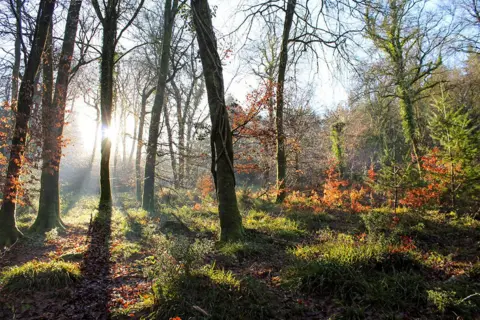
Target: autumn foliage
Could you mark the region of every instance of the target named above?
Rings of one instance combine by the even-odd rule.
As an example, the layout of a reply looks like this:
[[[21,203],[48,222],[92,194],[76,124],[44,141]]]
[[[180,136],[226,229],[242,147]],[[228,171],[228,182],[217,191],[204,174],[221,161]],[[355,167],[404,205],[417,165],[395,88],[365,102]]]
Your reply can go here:
[[[232,127],[234,138],[234,145],[237,145],[235,156],[235,168],[238,173],[245,173],[260,172],[265,169],[265,164],[258,160],[262,155],[272,157],[275,149],[275,135],[276,133],[273,120],[273,110],[275,103],[275,84],[267,81],[258,88],[249,93],[243,106],[234,103],[227,107],[231,115]]]
[[[421,158],[422,168],[425,172],[424,179],[426,185],[412,188],[406,191],[404,198],[400,200],[400,204],[412,208],[421,208],[430,205],[439,205],[441,200],[441,195],[445,192],[448,181],[448,169],[444,163],[438,157],[439,148],[435,148],[429,153]]]
[[[214,192],[215,188],[213,181],[213,180],[210,174],[205,174],[201,176],[200,176],[197,182],[196,186],[200,193],[203,199],[209,195]]]
[[[292,208],[308,210],[312,210],[317,213],[327,210],[346,209],[353,213],[361,213],[369,210],[371,206],[365,205],[368,201],[369,191],[369,187],[352,183],[347,180],[340,178],[336,165],[332,164],[325,172],[326,176],[323,186],[323,190],[320,191],[312,190],[308,192],[293,191],[287,198],[284,204],[287,208]]]

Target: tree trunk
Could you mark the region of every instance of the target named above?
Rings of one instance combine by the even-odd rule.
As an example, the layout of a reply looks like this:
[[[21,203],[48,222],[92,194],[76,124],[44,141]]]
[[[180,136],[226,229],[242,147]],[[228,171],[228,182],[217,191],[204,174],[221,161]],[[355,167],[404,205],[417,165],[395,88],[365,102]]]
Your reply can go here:
[[[16,110],[17,106],[18,93],[18,89],[20,77],[21,52],[22,24],[21,25],[22,14],[22,0],[16,0],[16,31],[14,49],[14,63],[12,71],[12,83],[11,106],[12,110]]]
[[[217,51],[217,45],[212,23],[208,0],[192,0],[191,4],[201,60],[203,66],[212,125],[211,133],[212,173],[214,179],[219,205],[219,212],[221,232],[221,241],[234,241],[243,239],[244,233],[241,216],[238,208],[235,190],[235,179],[233,163],[233,152],[232,135],[225,103],[223,74],[221,61]]]
[[[47,74],[52,77],[48,81],[44,81],[45,93],[49,93],[47,97],[44,95],[42,102],[43,142],[42,158],[43,162],[41,178],[41,184],[38,215],[31,229],[40,232],[48,231],[56,227],[64,228],[60,215],[59,182],[59,173],[62,150],[62,138],[68,89],[68,82],[71,64],[71,58],[73,54],[75,43],[75,38],[79,19],[80,9],[82,4],[82,0],[71,0],[67,18],[64,39],[60,56],[59,67],[55,87],[55,94],[52,102],[53,66],[53,60],[51,39],[49,36],[49,42],[48,59],[49,63],[44,65],[44,77]],[[50,84],[47,90],[46,83]]]
[[[399,96],[400,113],[402,121],[402,128],[404,133],[405,139],[407,143],[411,143],[413,153],[416,159],[415,161],[421,178],[422,172],[419,154],[417,137],[415,131],[414,108],[412,100],[409,91],[410,89],[404,84],[400,84],[397,88],[397,93]],[[400,71],[404,68],[399,67]],[[404,76],[400,77],[403,78]]]
[[[180,91],[174,81],[172,81],[172,87],[176,104],[176,112],[178,127],[178,172],[177,170],[178,184],[179,186],[183,186],[184,182],[183,182],[185,175],[185,126],[186,114],[182,108],[182,99]],[[189,97],[188,96],[185,105],[185,111],[188,106],[188,101]],[[193,87],[195,84],[194,80]]]
[[[115,46],[117,27],[116,7],[108,5],[103,22],[103,38],[102,45],[100,87],[101,95],[101,113],[102,131],[101,150],[100,173],[100,208],[111,208],[112,199],[110,173],[111,137],[111,122],[113,106],[114,71]]]
[[[149,135],[147,147],[147,156],[145,166],[145,173],[143,199],[143,209],[150,212],[154,212],[154,197],[155,171],[157,150],[160,122],[160,118],[164,101],[167,78],[169,68],[171,41],[172,37],[174,20],[178,5],[178,0],[173,0],[173,7],[172,0],[166,0],[165,4],[164,33],[162,47],[162,52],[155,98],[151,114],[151,121],[149,131]]]
[[[35,79],[40,63],[42,54],[45,44],[55,4],[55,0],[41,0],[38,13],[32,48],[29,55],[28,61],[23,78],[19,93],[15,123],[14,134],[12,140],[10,158],[7,171],[7,175],[3,192],[3,200],[0,212],[0,249],[15,242],[21,234],[16,225],[15,217],[16,201],[19,185],[19,181],[20,171],[22,167],[29,121],[33,102],[34,84]]]
[[[113,181],[112,185],[115,185],[115,180],[118,176],[117,175],[118,163],[120,155],[119,154],[121,139],[122,136],[120,127],[117,127],[115,133],[116,136],[115,141],[114,150],[115,150],[114,154],[113,175]],[[122,121],[123,110],[122,113],[118,119],[117,117],[118,122],[116,122],[120,125]],[[113,189],[115,189],[115,186],[113,186]]]
[[[126,158],[126,149],[127,151],[126,144],[126,109],[125,111],[126,105],[124,104],[122,104],[122,110],[120,124],[121,122],[121,126],[122,146],[122,168],[125,168]]]
[[[179,187],[179,181],[178,177],[176,161],[174,148],[173,147],[173,137],[172,130],[169,119],[169,113],[165,104],[164,110],[164,114],[165,124],[167,129],[168,143],[170,157],[173,176],[174,187],[177,188]]]
[[[288,0],[287,9],[285,16],[284,28],[282,37],[277,86],[277,99],[276,118],[277,140],[277,196],[276,203],[282,203],[286,196],[285,185],[286,187],[286,177],[287,165],[285,147],[285,137],[283,120],[284,98],[284,91],[285,77],[288,59],[288,42],[294,14],[295,12],[296,0]]]
[[[130,168],[132,164],[133,159],[133,155],[135,151],[136,143],[136,139],[138,127],[138,122],[139,122],[137,117],[134,117],[134,126],[133,135],[131,136],[132,144],[129,155],[128,160],[128,168]]]
[[[146,112],[146,106],[148,98],[153,92],[155,88],[150,89],[147,93],[146,88],[144,88],[142,94],[141,108],[140,112],[138,133],[137,140],[137,146],[135,163],[136,183],[136,189],[137,201],[141,202],[142,198],[142,189],[141,168],[141,160],[143,144],[143,139],[144,127]]]

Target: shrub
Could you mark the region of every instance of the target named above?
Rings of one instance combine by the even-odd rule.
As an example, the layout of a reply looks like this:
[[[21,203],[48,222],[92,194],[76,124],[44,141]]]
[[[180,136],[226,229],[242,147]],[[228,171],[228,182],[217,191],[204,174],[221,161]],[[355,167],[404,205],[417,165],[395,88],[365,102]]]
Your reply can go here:
[[[476,262],[469,271],[468,274],[469,277],[474,280],[480,282],[480,262]]]
[[[54,228],[49,231],[45,233],[45,240],[51,242],[59,239],[59,235],[58,228]]]

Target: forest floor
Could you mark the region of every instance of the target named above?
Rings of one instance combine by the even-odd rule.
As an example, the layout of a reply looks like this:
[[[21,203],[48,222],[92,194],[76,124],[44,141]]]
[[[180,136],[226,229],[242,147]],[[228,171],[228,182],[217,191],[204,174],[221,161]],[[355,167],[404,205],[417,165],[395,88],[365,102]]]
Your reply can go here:
[[[125,193],[117,197],[111,216],[106,218],[96,209],[97,197],[84,197],[73,203],[67,203],[63,218],[68,227],[66,231],[53,231],[41,237],[29,234],[0,256],[0,319],[314,319],[480,319],[480,222],[468,216],[440,213],[436,211],[413,212],[402,210],[395,215],[386,209],[377,209],[360,215],[337,210],[320,211],[310,207],[306,198],[295,198],[282,207],[252,192],[239,191],[239,199],[246,233],[245,242],[222,244],[217,242],[219,232],[218,215],[215,203],[189,193],[162,193],[158,214],[150,215],[139,209],[137,202]],[[34,213],[26,211],[17,217],[20,228],[25,232],[34,219]]]

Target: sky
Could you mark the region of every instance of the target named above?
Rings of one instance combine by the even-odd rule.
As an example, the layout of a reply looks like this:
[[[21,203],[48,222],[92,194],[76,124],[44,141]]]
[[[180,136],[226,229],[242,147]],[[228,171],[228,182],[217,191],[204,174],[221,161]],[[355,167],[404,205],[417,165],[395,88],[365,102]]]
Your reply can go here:
[[[304,83],[299,83],[299,87],[311,82],[314,87],[314,96],[312,100],[312,107],[320,114],[324,113],[327,109],[331,109],[346,101],[348,96],[347,90],[348,78],[348,72],[335,69],[329,69],[325,61],[318,61],[319,68],[314,64],[317,62],[309,63],[304,60],[297,74],[297,79]],[[235,98],[242,102],[247,93],[256,87],[258,83],[257,78],[247,70],[239,73],[239,68],[242,63],[241,57],[244,53],[245,47],[243,47],[244,41],[242,38],[243,34],[239,33],[233,41],[233,53],[231,57],[224,67],[224,76],[225,86],[228,87],[227,96],[230,94]],[[246,2],[242,0],[238,2],[221,0],[209,0],[211,7],[217,6],[216,15],[213,20],[214,29],[217,29],[217,36],[220,44],[222,41],[222,35],[230,34],[237,26],[241,24],[243,18],[243,14],[238,12],[239,5]],[[255,35],[261,35],[262,29],[257,27],[250,32],[250,38],[255,38]]]

